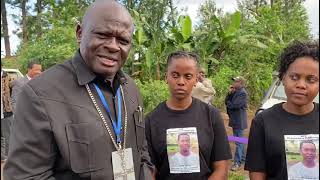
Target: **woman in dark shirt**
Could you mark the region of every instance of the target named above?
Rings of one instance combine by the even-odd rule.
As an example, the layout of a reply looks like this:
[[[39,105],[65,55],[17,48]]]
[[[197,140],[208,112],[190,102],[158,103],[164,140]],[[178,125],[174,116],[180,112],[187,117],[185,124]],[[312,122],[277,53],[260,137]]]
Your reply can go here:
[[[169,55],[167,64],[166,81],[168,85],[170,93],[170,98],[166,101],[159,104],[146,118],[146,134],[150,156],[152,161],[155,165],[157,170],[156,179],[163,180],[218,180],[227,179],[228,165],[228,161],[231,157],[230,149],[226,134],[225,128],[219,111],[213,107],[191,96],[192,89],[197,82],[198,64],[198,57],[192,53],[184,52],[176,52]]]

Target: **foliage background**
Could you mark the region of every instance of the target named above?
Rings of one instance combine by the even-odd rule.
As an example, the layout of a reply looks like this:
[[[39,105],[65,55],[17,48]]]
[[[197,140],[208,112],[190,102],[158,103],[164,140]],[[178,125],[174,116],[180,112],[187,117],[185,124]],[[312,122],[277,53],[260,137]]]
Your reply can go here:
[[[214,0],[207,0],[198,10],[199,22],[196,26],[189,16],[179,14],[185,14],[175,6],[174,0],[120,0],[118,1],[128,8],[134,20],[135,26],[135,32],[133,36],[133,46],[128,59],[123,70],[135,79],[144,99],[145,113],[152,111],[159,103],[165,101],[169,95],[167,85],[164,80],[166,59],[169,53],[178,50],[185,50],[195,52],[201,57],[201,65],[208,71],[208,76],[212,81],[217,93],[213,104],[224,112],[224,99],[231,81],[231,77],[242,75],[247,81],[246,87],[248,91],[251,111],[257,109],[264,93],[272,82],[272,74],[277,68],[277,61],[279,54],[284,47],[294,40],[312,40],[306,10],[303,6],[304,0],[237,0],[238,11],[234,13],[226,13],[217,7]],[[49,68],[54,65],[60,63],[73,56],[78,47],[75,35],[76,25],[81,23],[81,18],[87,7],[94,0],[4,0],[6,5],[1,7],[1,13],[6,6],[17,7],[22,15],[13,15],[18,28],[14,31],[22,40],[14,57],[9,54],[1,61],[6,68],[18,68],[26,74],[26,66],[29,61],[34,59],[40,61],[44,69]],[[1,21],[1,38],[7,38],[5,31],[7,25],[2,16]],[[235,180],[245,179],[245,177],[234,173],[230,173],[228,179]]]
[[[272,72],[277,69],[277,59],[280,52],[286,45],[294,40],[307,40],[311,39],[307,15],[303,4],[304,0],[238,0],[238,11],[234,13],[225,13],[217,7],[213,0],[208,0],[198,9],[200,22],[195,26],[188,15],[178,16],[184,12],[176,8],[173,0],[118,0],[130,10],[135,24],[135,32],[133,36],[133,46],[128,60],[123,70],[135,78],[144,98],[146,112],[150,112],[160,102],[165,100],[169,94],[164,81],[166,58],[169,53],[178,50],[184,50],[196,52],[201,58],[201,65],[208,71],[208,76],[212,81],[217,92],[214,103],[215,106],[224,110],[224,99],[232,77],[241,75],[248,81],[246,86],[250,97],[250,108],[254,109],[258,107],[264,93],[272,82]],[[25,9],[26,13],[23,17],[16,16],[15,20],[19,28],[15,31],[23,40],[14,58],[3,59],[5,67],[18,67],[25,74],[28,61],[36,59],[41,62],[45,69],[62,62],[73,56],[78,47],[75,36],[76,25],[81,23],[81,19],[86,7],[94,0],[78,0],[74,1],[54,0],[20,1],[13,0],[5,2],[7,6],[17,6],[23,11],[23,2],[27,3]],[[27,26],[22,26],[25,20]]]

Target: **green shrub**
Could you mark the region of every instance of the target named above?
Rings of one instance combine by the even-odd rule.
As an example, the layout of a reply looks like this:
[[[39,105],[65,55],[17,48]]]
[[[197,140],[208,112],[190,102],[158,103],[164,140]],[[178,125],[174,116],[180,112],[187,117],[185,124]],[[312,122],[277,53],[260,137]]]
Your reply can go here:
[[[247,64],[243,70],[235,70],[228,66],[224,65],[216,72],[214,76],[210,78],[216,91],[216,93],[213,104],[220,109],[225,109],[224,101],[230,85],[232,82],[232,77],[239,76],[243,76],[246,80],[246,85],[245,87],[248,93],[249,100],[248,101],[251,110],[257,108],[263,98],[264,93],[269,87],[272,82],[272,65],[266,65],[261,63],[257,63],[245,62]]]
[[[1,63],[3,68],[14,69],[19,69],[19,65],[17,59],[16,61],[16,57],[12,56],[14,57],[4,58],[1,59]]]
[[[74,28],[66,27],[55,27],[47,32],[44,36],[34,42],[32,42],[25,44],[18,50],[19,54],[18,59],[20,66],[21,71],[25,73],[27,70],[27,65],[31,60],[35,60],[40,62],[44,70],[56,64],[60,63],[73,56],[77,47],[75,35]]]
[[[169,96],[169,92],[166,84],[165,81],[159,80],[153,80],[141,82],[140,80],[136,80],[136,82],[140,90],[141,94],[143,98],[144,105],[145,111],[144,110],[145,114],[146,114],[153,110],[158,104],[166,100]]]
[[[245,176],[241,175],[238,174],[233,172],[229,172],[228,176],[228,180],[244,180],[247,178]]]
[[[230,68],[231,67],[226,66],[222,66],[215,74],[212,78],[211,76],[210,78],[212,81],[213,87],[215,88],[216,92],[213,103],[214,105],[215,106],[220,109],[225,109],[225,106],[224,101],[230,85],[232,82],[231,78],[237,74],[239,74]]]

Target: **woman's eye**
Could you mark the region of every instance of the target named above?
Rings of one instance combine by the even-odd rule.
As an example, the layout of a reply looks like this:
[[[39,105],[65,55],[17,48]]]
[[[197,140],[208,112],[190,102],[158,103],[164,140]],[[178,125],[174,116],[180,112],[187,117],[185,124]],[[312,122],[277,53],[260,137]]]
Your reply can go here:
[[[316,83],[320,80],[318,78],[314,77],[308,77],[307,80],[308,83]]]
[[[298,75],[291,75],[289,76],[291,80],[298,80],[299,79]]]
[[[173,74],[172,75],[173,78],[178,78],[178,74],[175,73]]]

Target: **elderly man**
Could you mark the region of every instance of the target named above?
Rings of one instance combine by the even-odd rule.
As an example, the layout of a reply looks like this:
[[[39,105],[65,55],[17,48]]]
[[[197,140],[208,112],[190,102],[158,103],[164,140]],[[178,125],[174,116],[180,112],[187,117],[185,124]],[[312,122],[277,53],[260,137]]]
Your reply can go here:
[[[81,24],[77,26],[76,35],[80,47],[72,59],[49,69],[25,85],[19,95],[19,101],[17,105],[10,144],[8,160],[4,170],[5,180],[19,179],[82,180],[86,179],[95,180],[119,180],[126,179],[131,180],[152,179],[151,174],[153,168],[151,164],[145,141],[142,103],[139,92],[133,80],[121,70],[128,56],[131,46],[133,30],[133,23],[129,12],[121,5],[113,0],[97,0],[86,11]]]
[[[244,131],[247,127],[247,110],[248,96],[246,91],[244,87],[245,83],[245,78],[239,76],[231,79],[234,81],[232,85],[233,89],[230,89],[230,93],[232,93],[232,97],[227,99],[226,101],[226,105],[228,110],[229,120],[229,126],[232,127],[233,131],[233,135],[237,137],[242,137]],[[242,161],[243,162],[244,162],[245,156],[244,144],[243,144],[236,142],[236,148],[234,158],[234,163],[232,167],[231,166],[231,170],[235,171],[240,169]]]

